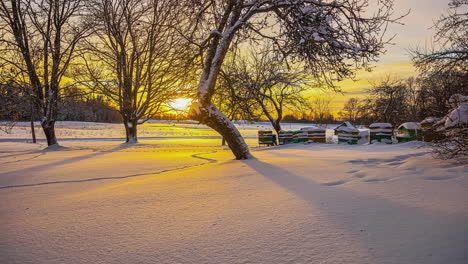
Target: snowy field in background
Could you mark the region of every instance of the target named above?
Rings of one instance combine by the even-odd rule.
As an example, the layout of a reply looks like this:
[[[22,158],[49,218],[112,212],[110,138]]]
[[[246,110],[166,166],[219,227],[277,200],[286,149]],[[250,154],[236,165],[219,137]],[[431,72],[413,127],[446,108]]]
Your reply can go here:
[[[465,165],[435,159],[423,143],[415,142],[393,145],[378,144],[373,145],[298,144],[266,148],[257,147],[257,129],[270,129],[267,124],[238,125],[256,159],[236,162],[227,148],[220,146],[220,136],[203,125],[159,122],[139,126],[140,143],[135,145],[122,144],[124,134],[123,125],[75,122],[59,122],[57,133],[62,149],[44,151],[45,143],[29,144],[30,133],[27,123],[16,127],[10,135],[0,134],[0,263],[278,263],[367,263],[371,264],[382,263],[443,263],[468,264],[468,169]],[[297,129],[309,125],[285,125],[283,129]]]
[[[138,126],[138,138],[142,140],[154,140],[178,137],[179,138],[221,139],[218,133],[210,128],[195,121],[181,121],[180,123],[175,121],[151,121]],[[56,134],[59,141],[68,141],[78,139],[85,141],[117,141],[125,139],[125,130],[123,124],[96,123],[90,122],[70,122],[60,121],[56,123]],[[31,140],[31,131],[29,122],[19,122],[10,134],[0,132],[0,142],[5,141],[26,142]],[[257,145],[257,130],[273,130],[271,124],[267,122],[246,123],[237,121],[236,125],[245,139],[255,139],[251,145]],[[284,130],[299,130],[300,128],[314,126],[311,124],[291,123],[287,123],[282,126]],[[45,140],[45,137],[40,126],[40,122],[35,122],[37,139]],[[329,130],[329,136],[332,136],[332,129],[338,125],[325,125]]]

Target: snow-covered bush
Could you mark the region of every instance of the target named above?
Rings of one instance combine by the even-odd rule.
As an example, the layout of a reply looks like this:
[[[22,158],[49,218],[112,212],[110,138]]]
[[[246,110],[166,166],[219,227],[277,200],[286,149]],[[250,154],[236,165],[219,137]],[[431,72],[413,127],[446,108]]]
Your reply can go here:
[[[456,94],[450,98],[449,103],[452,109],[446,116],[434,125],[436,130],[445,134],[445,138],[434,143],[434,150],[444,158],[455,158],[465,160],[463,161],[468,161],[468,96]]]

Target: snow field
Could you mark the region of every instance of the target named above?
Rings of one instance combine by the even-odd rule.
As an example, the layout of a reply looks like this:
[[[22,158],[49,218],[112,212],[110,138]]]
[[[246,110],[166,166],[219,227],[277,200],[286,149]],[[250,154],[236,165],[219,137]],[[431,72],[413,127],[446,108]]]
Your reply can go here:
[[[220,138],[203,137],[204,133],[198,134],[200,127],[192,124],[148,126],[152,134],[138,144],[128,145],[107,138],[120,132],[101,124],[88,125],[102,132],[101,139],[91,140],[80,125],[63,123],[71,139],[60,141],[63,148],[52,151],[43,151],[44,143],[39,145],[3,140],[0,144],[0,263],[332,263],[409,263],[468,263],[468,169],[465,165],[434,159],[423,143],[415,142],[394,145],[378,144],[371,145],[297,144],[266,148],[252,147],[255,160],[235,161],[227,147],[220,147]],[[241,130],[250,146],[256,146],[256,126],[244,126]],[[171,139],[157,138],[164,133],[171,135]],[[14,133],[9,139],[21,138]]]

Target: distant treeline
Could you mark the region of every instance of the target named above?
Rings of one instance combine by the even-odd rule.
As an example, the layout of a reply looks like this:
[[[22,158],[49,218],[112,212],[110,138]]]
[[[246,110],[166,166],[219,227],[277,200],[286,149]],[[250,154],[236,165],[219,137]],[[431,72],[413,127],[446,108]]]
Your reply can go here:
[[[398,79],[388,77],[375,85],[367,91],[368,95],[366,98],[350,98],[338,114],[339,118],[344,120],[348,120],[357,124],[369,125],[374,122],[384,122],[396,125],[405,122],[419,122],[428,117],[444,117],[450,110],[449,100],[452,95],[457,94],[468,94],[468,72],[464,70],[451,69],[453,70],[443,70],[425,73],[416,78]]]
[[[66,89],[59,102],[58,115],[58,120],[63,121],[77,121],[98,122],[115,123],[122,122],[121,116],[116,109],[107,102],[103,96],[85,92],[78,89]],[[39,114],[37,109],[35,109],[30,98],[24,93],[24,89],[10,85],[0,85],[0,120],[17,121],[27,121],[31,120],[38,121],[41,115]],[[28,97],[30,100],[23,100]]]

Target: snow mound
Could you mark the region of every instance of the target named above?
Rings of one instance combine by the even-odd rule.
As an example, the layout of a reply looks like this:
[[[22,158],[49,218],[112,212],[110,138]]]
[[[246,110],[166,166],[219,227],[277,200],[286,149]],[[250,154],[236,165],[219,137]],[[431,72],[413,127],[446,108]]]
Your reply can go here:
[[[445,128],[459,127],[460,126],[468,125],[468,102],[464,103],[461,103],[458,107],[448,114],[448,115],[445,121]]]

